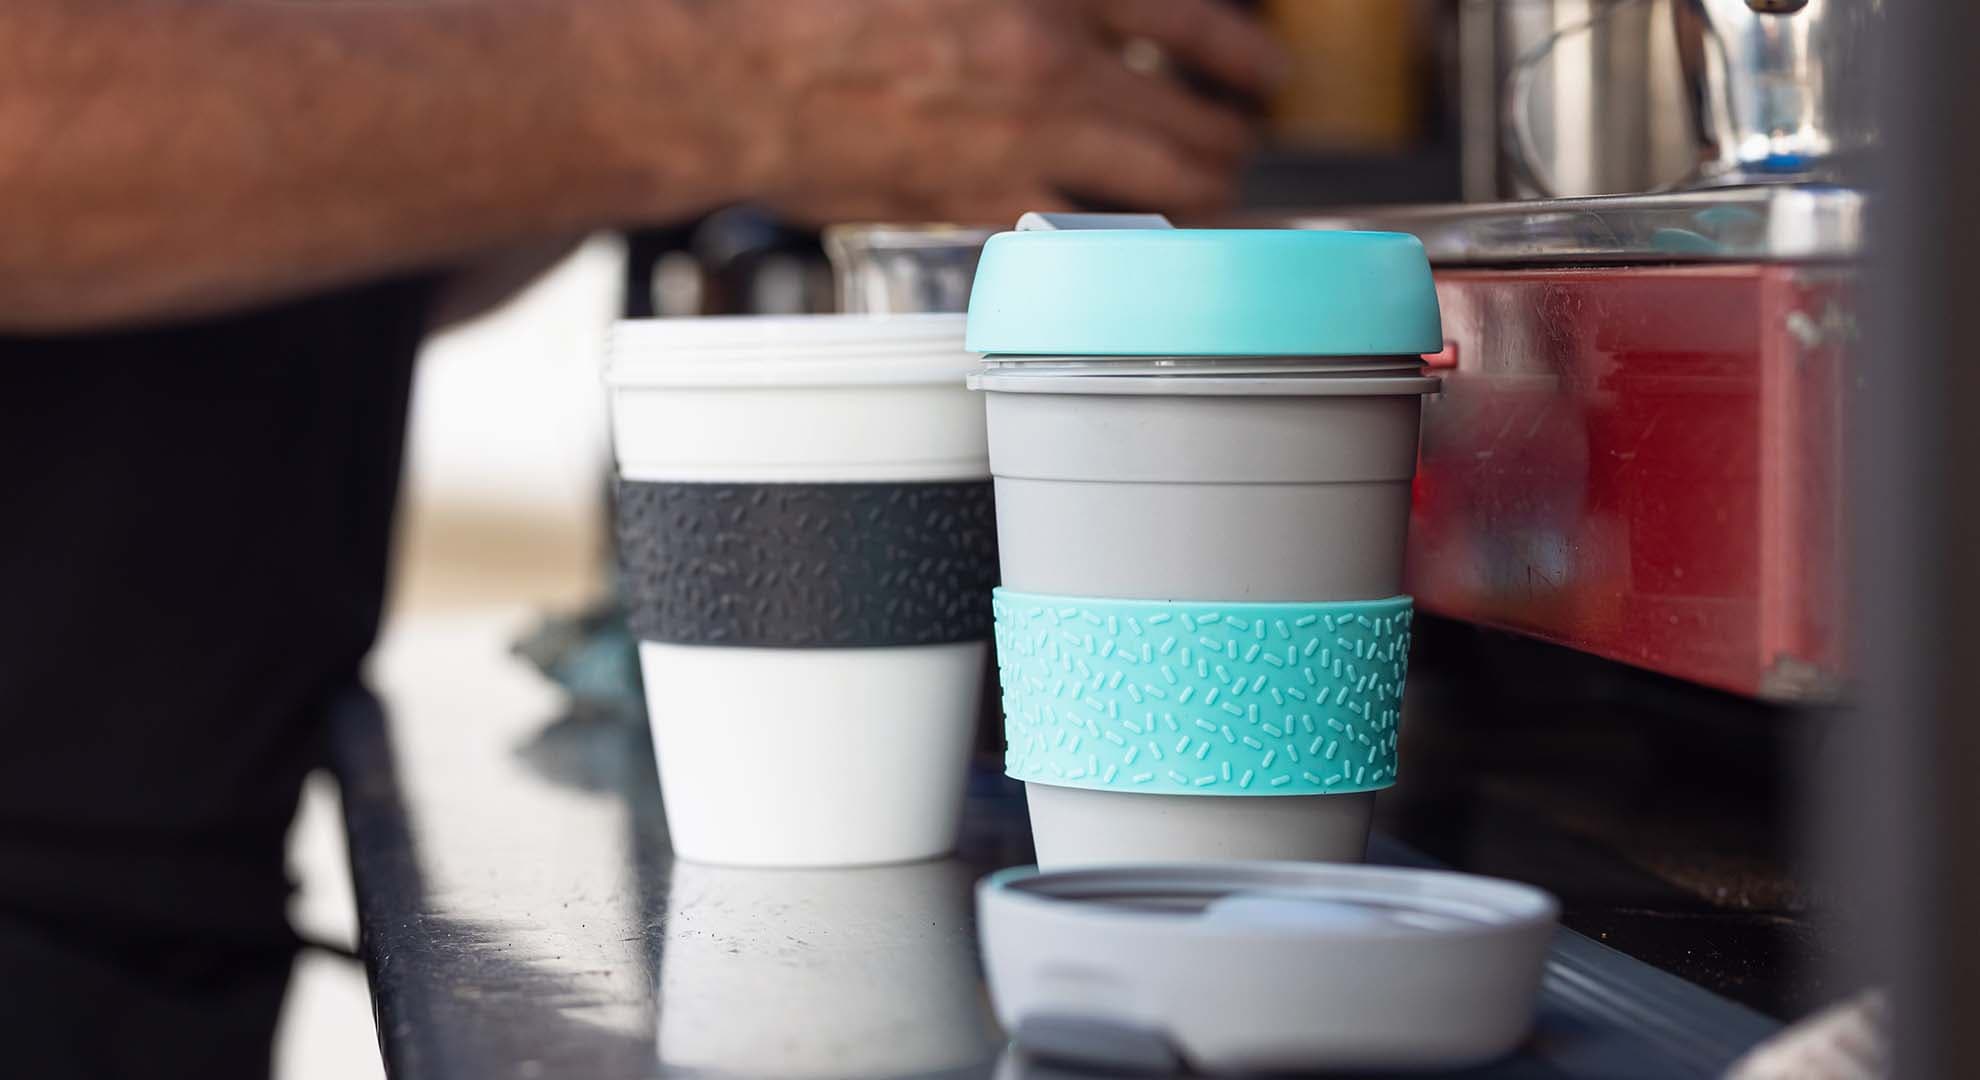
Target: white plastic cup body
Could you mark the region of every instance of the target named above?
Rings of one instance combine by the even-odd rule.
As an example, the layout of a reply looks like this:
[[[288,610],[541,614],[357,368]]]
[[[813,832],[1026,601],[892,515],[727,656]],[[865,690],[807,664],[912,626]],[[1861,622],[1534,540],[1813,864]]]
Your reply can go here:
[[[984,641],[924,646],[836,649],[737,648],[641,642],[640,660],[671,843],[677,855],[692,862],[755,867],[850,867],[934,858],[955,846],[988,646]]]

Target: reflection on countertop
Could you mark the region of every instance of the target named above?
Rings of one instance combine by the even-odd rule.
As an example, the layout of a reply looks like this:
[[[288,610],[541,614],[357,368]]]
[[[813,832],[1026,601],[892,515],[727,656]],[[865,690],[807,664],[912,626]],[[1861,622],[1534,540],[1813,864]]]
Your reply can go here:
[[[765,1077],[905,1076],[938,1073],[990,1060],[1001,1043],[978,983],[974,936],[970,931],[972,866],[955,860],[846,870],[775,871],[677,864],[670,884],[661,950],[657,1052],[660,1063]]]
[[[396,624],[372,675],[391,711],[356,695],[338,711],[333,748],[344,800],[366,963],[388,1072],[400,1078],[917,1077],[1066,1076],[1007,1061],[979,972],[971,887],[985,871],[1031,861],[1028,827],[1017,786],[984,767],[973,773],[957,857],[918,864],[839,871],[734,870],[675,862],[644,726],[592,717],[565,718],[562,696],[508,652],[507,644],[531,616],[520,608],[452,612]],[[1477,1076],[1711,1076],[1776,1026],[1769,1020],[1573,933],[1562,933],[1551,952],[1539,1025],[1525,1052]],[[1414,853],[1379,839],[1370,852],[1380,862],[1412,862]]]

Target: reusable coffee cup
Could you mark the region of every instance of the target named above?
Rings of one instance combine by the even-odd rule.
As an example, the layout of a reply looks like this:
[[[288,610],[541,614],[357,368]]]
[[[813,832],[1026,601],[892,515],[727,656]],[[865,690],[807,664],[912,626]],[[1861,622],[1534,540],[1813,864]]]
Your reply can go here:
[[[663,1069],[742,1077],[815,1078],[951,1075],[993,1059],[1000,1041],[978,980],[977,947],[971,929],[971,870],[955,860],[897,866],[832,870],[774,870],[678,865],[668,884],[665,921],[659,927],[657,1053]]]
[[[1422,395],[1436,389],[1419,357],[1442,346],[1431,272],[1419,242],[1403,234],[1262,230],[1101,229],[1002,233],[987,242],[971,298],[968,346],[987,361],[970,385],[985,392],[1003,574],[994,609],[1010,775],[1025,782],[1040,865],[1205,858],[1357,860],[1362,856],[1375,792],[1392,784],[1413,607],[1401,580]]]
[[[846,866],[930,858],[953,847],[990,631],[989,590],[995,579],[994,529],[981,400],[962,385],[975,360],[963,351],[961,315],[901,317],[823,316],[631,321],[615,328],[607,377],[618,466],[617,531],[671,839],[681,858],[711,863],[784,867]]]

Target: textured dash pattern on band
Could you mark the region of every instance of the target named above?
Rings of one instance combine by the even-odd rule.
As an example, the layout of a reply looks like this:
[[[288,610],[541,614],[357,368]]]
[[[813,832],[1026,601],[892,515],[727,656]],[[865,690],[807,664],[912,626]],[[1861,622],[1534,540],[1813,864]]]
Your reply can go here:
[[[999,589],[994,596],[995,634],[1006,721],[1007,773],[1025,782],[1158,794],[1303,795],[1366,791],[1391,786],[1395,781],[1397,735],[1413,608],[1409,597],[1334,603],[1267,604],[1128,601],[1031,595]]]
[[[990,637],[990,591],[998,577],[992,486],[988,481],[917,483],[711,484],[620,481],[617,488],[618,541],[631,602],[630,625],[641,640],[672,643],[791,647],[845,647],[941,644]]]

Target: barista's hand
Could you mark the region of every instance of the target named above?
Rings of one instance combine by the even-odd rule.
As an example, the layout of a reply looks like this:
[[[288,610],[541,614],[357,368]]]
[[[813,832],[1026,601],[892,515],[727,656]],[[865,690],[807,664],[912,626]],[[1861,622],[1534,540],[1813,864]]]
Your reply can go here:
[[[1132,206],[1189,212],[1216,204],[1249,140],[1245,122],[1121,61],[1121,42],[1138,38],[1240,90],[1264,90],[1281,60],[1252,24],[1209,0],[515,0],[449,3],[100,2],[0,0],[0,205],[23,208],[0,234],[0,328],[44,332],[193,317],[629,223],[678,221],[723,204],[754,198],[814,219],[928,218],[1007,223],[1022,209],[1055,207],[1066,193]]]
[[[1239,113],[1193,95],[1168,76],[1132,70],[1122,57],[1125,41],[1152,42],[1174,63],[1199,71],[1237,90],[1263,96],[1280,80],[1286,62],[1273,40],[1249,18],[1210,0],[724,0],[703,8],[725,46],[706,59],[710,83],[735,126],[753,195],[786,212],[812,220],[909,219],[1007,223],[1025,209],[1065,209],[1068,195],[1133,208],[1189,213],[1215,209],[1229,200],[1236,165],[1253,144],[1252,125]]]

